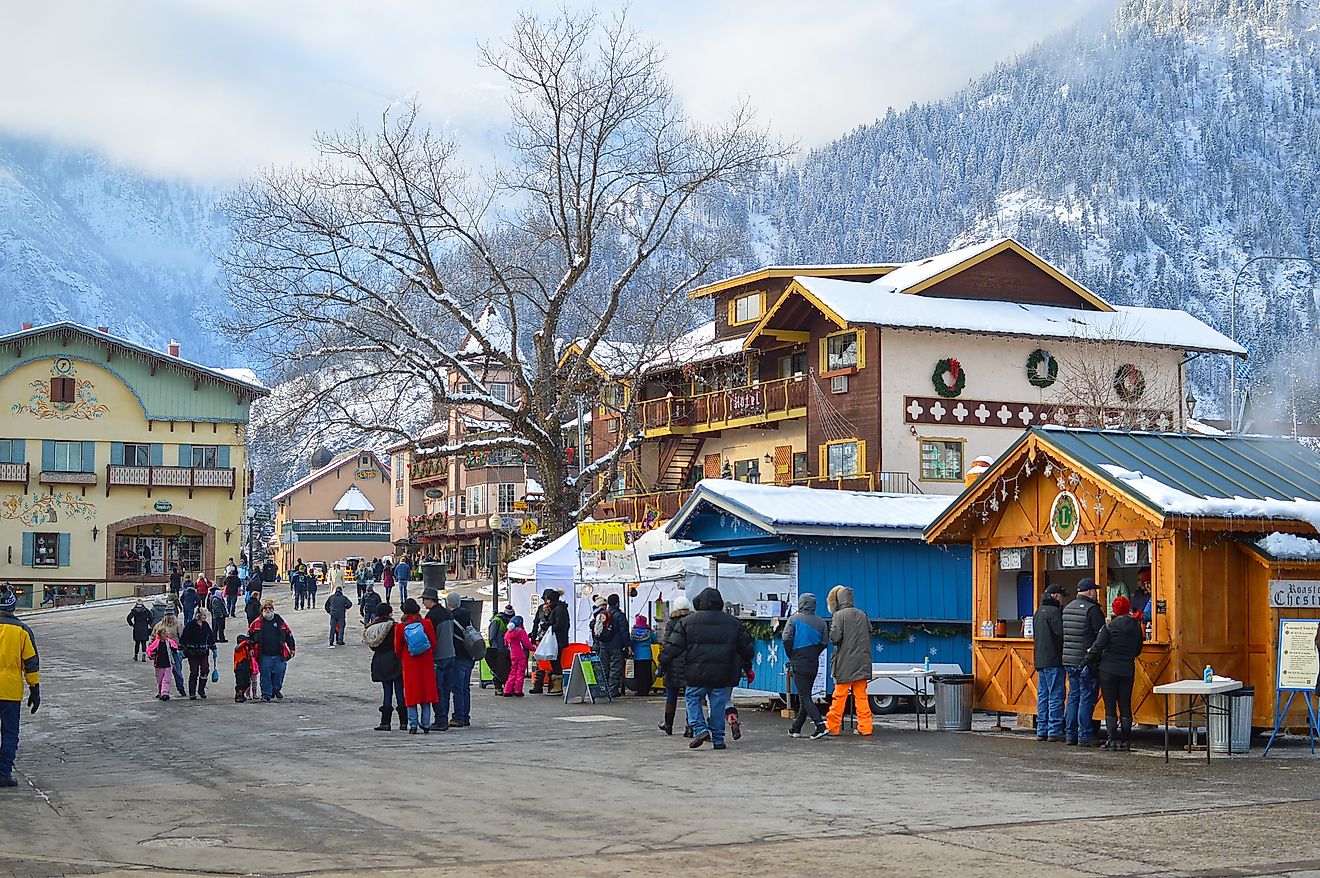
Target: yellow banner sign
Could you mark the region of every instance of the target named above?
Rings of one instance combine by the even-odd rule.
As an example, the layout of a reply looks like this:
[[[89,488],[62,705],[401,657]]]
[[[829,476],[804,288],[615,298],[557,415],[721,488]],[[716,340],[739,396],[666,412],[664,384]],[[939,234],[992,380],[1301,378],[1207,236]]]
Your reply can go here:
[[[621,551],[626,549],[624,522],[591,522],[577,524],[580,549],[588,551]]]

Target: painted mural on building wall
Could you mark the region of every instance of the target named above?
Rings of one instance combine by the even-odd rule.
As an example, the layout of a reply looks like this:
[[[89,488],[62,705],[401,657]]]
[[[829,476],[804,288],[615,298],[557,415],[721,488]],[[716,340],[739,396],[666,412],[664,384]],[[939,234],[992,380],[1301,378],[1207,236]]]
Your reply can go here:
[[[0,502],[0,519],[18,521],[28,525],[40,525],[72,520],[90,522],[94,520],[96,509],[95,504],[76,491],[64,491],[47,494],[18,495],[14,494],[6,495]]]
[[[96,420],[109,412],[109,407],[99,402],[95,394],[95,385],[92,381],[78,377],[77,370],[72,361],[63,356],[52,361],[51,378],[32,381],[29,386],[32,392],[27,401],[13,404],[10,410],[15,414],[28,414],[40,420]]]

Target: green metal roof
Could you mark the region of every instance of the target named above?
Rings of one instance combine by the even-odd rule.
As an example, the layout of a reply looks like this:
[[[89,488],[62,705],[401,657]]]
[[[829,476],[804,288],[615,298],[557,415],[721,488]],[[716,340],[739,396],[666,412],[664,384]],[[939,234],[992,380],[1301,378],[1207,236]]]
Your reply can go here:
[[[1131,484],[1101,468],[1108,465],[1139,473],[1196,498],[1240,498],[1248,500],[1301,500],[1320,501],[1320,457],[1294,440],[1270,437],[1128,432],[1045,428],[1031,428],[1048,443],[1120,489],[1144,501],[1149,499],[1133,492]]]

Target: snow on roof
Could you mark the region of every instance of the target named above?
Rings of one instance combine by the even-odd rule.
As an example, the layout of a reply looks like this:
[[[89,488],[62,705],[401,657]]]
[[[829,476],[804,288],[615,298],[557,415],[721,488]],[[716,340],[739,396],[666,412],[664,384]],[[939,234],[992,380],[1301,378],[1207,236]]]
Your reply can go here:
[[[1320,502],[1300,498],[1288,499],[1230,497],[1201,497],[1181,491],[1143,473],[1104,463],[1101,468],[1130,489],[1144,496],[1166,514],[1172,515],[1223,518],[1269,518],[1307,522],[1320,533]]]
[[[563,430],[577,429],[579,419],[575,418],[561,425]],[[589,411],[584,413],[583,417],[581,419],[584,425],[589,425],[593,419],[593,413]]]
[[[773,534],[820,535],[842,535],[847,533],[885,531],[885,536],[910,536],[920,539],[922,530],[933,522],[956,498],[944,495],[894,494],[766,485],[721,479],[703,479],[677,516],[666,526],[666,532],[673,536],[703,500],[744,518]]]
[[[1001,301],[940,299],[938,305],[927,299],[894,291],[884,286],[889,277],[867,283],[805,277],[796,277],[795,281],[844,322],[908,329],[984,333],[1062,339],[1107,340],[1201,352],[1247,354],[1244,348],[1193,316],[1178,310],[1119,306],[1112,312],[1095,311]]]
[[[1291,534],[1275,532],[1255,542],[1257,546],[1272,558],[1282,560],[1320,561],[1320,540],[1312,539]]]
[[[903,292],[1002,244],[1010,239],[1002,237],[923,259],[905,263],[879,280],[873,282],[874,285],[892,292]]]
[[[390,471],[390,467],[387,461],[370,448],[360,448],[341,453],[324,466],[296,482],[288,488],[272,497],[271,502],[276,502],[289,495],[314,482],[342,465],[351,458],[363,454],[370,454],[378,466],[388,475]]]
[[[492,350],[508,355],[513,352],[513,339],[511,329],[501,313],[492,305],[487,305],[480,317],[474,322],[477,328]],[[469,333],[459,353],[465,355],[479,355],[483,353],[482,347],[475,334]]]
[[[526,480],[526,485],[525,492],[528,497],[536,496],[543,496],[544,490],[540,483],[534,478],[528,477]]]
[[[334,507],[333,511],[337,513],[374,512],[375,508],[368,498],[362,493],[356,485],[351,485],[343,494]]]
[[[610,376],[624,375],[639,369],[644,373],[659,371],[740,354],[746,336],[715,340],[715,321],[709,321],[667,343],[656,343],[648,345],[602,340],[594,348],[591,359]]]

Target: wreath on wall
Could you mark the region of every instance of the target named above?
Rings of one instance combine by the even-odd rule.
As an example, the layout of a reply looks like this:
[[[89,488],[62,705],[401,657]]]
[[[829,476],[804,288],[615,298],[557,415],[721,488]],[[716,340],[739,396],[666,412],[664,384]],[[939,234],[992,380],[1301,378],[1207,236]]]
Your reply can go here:
[[[1121,366],[1116,371],[1113,383],[1113,387],[1118,396],[1125,402],[1134,402],[1144,394],[1146,389],[1146,380],[1143,373],[1134,365],[1129,363]]]
[[[1026,362],[1026,372],[1029,383],[1038,388],[1048,388],[1056,382],[1059,370],[1058,361],[1048,352],[1042,349],[1036,349],[1029,356]]]
[[[935,390],[939,396],[946,398],[954,398],[960,395],[965,387],[966,375],[957,358],[945,358],[938,361],[932,374],[932,382]]]

